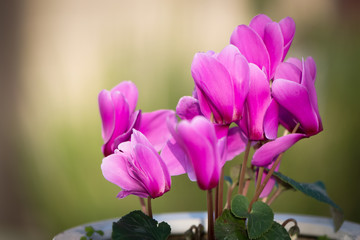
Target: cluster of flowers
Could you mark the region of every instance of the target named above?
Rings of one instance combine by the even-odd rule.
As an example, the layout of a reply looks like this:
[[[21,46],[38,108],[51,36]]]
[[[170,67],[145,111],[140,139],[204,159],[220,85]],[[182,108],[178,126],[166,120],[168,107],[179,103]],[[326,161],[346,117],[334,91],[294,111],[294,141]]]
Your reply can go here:
[[[289,58],[284,61],[295,34],[295,23],[289,16],[276,23],[265,15],[257,15],[251,20],[250,25],[238,25],[230,37],[230,44],[219,53],[211,51],[195,54],[191,67],[191,71],[195,86],[192,96],[184,96],[179,100],[176,110],[160,110],[144,114],[136,108],[138,93],[136,86],[128,81],[121,83],[109,91],[104,90],[99,93],[99,104],[102,121],[102,136],[105,142],[102,148],[105,157],[101,166],[104,177],[109,181],[121,187],[118,197],[123,198],[131,194],[144,198],[157,198],[171,189],[171,176],[187,173],[190,179],[197,182],[201,189],[208,190],[217,186],[221,177],[221,171],[225,163],[252,146],[256,149],[250,164],[256,167],[279,168],[279,164],[273,165],[278,156],[301,139],[309,137],[322,131],[322,122],[319,114],[315,86],[316,68],[314,60],[310,57],[303,59]],[[276,180],[269,180],[259,197],[265,197],[271,192]],[[282,136],[278,137],[279,124],[283,126],[288,132]],[[182,120],[177,121],[176,115]]]

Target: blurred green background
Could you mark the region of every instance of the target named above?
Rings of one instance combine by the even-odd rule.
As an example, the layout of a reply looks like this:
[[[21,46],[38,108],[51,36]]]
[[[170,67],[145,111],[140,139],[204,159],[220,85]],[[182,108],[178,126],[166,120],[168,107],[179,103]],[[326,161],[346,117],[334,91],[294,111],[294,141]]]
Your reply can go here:
[[[326,184],[329,195],[344,209],[346,220],[360,222],[359,162],[360,150],[358,143],[360,110],[358,96],[360,88],[359,76],[360,32],[359,1],[353,0],[312,0],[296,1],[281,0],[269,1],[203,0],[167,1],[163,0],[141,1],[109,0],[105,1],[79,0],[3,0],[0,7],[0,105],[1,109],[0,140],[0,239],[48,239],[64,229],[87,222],[120,216],[139,207],[137,198],[131,196],[119,201],[116,197],[119,188],[103,179],[100,169],[102,157],[100,148],[102,144],[100,118],[98,113],[97,94],[103,89],[110,89],[121,81],[130,79],[137,85],[139,92],[138,108],[146,112],[164,108],[174,109],[180,96],[191,94],[193,86],[190,71],[191,60],[196,52],[210,50],[219,51],[228,44],[233,29],[240,24],[247,24],[255,14],[264,13],[277,21],[290,15],[298,26],[293,44],[287,56],[302,57],[312,55],[318,65],[317,86],[320,112],[323,120],[324,131],[318,135],[301,141],[285,154],[280,171],[299,181],[310,182],[321,180]],[[206,210],[205,194],[197,189],[197,185],[189,181],[186,176],[173,177],[172,191],[153,201],[154,213],[178,211],[197,211]],[[286,192],[273,205],[275,211],[330,216],[328,207],[296,192]]]

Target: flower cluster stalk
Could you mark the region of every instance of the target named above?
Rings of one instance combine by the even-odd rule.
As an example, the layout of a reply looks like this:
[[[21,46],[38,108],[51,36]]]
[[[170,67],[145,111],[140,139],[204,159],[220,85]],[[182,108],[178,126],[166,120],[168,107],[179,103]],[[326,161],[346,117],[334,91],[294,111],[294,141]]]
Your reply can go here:
[[[208,240],[214,240],[214,219],[213,206],[212,193],[212,189],[208,189],[210,190],[207,190],[207,200],[208,218]]]
[[[147,199],[148,214],[149,217],[153,218],[152,209],[151,203],[151,199],[150,195]]]
[[[239,179],[239,183],[238,194],[242,194],[243,193],[244,185],[244,180],[247,164],[249,153],[251,145],[251,141],[248,141],[247,145],[246,146],[243,162],[243,164],[241,166],[241,170]]]
[[[145,203],[144,199],[141,197],[139,197],[141,208],[142,212],[147,215],[148,215],[148,213]]]

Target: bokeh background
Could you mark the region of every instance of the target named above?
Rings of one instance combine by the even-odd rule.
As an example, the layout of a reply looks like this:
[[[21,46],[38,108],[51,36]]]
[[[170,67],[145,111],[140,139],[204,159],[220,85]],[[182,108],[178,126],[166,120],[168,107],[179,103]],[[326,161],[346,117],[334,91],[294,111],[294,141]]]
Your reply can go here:
[[[203,0],[166,1],[162,0],[143,1],[107,0],[3,0],[0,4],[0,174],[0,239],[48,239],[64,229],[88,222],[121,216],[139,207],[138,198],[130,196],[122,200],[117,200],[118,187],[106,181],[101,174],[101,124],[98,112],[97,95],[102,89],[110,89],[121,81],[130,79],[137,85],[139,92],[138,107],[146,112],[164,108],[174,109],[180,96],[191,94],[193,86],[190,71],[191,60],[196,52],[210,50],[219,51],[228,44],[233,29],[240,24],[247,24],[255,14],[264,13],[277,21],[287,16],[292,16],[297,25],[296,35],[288,56],[300,57],[312,55],[318,66],[317,83],[320,112],[323,119],[324,131],[318,135],[301,141],[285,154],[280,171],[299,181],[310,182],[321,180],[326,184],[329,195],[343,208],[347,220],[360,222],[360,192],[359,101],[360,11],[359,0],[306,0],[300,1],[278,0],[271,1],[251,0],[227,0],[223,1]],[[200,211],[206,208],[205,195],[185,176],[173,177],[173,189],[163,197],[153,201],[153,209],[155,213],[175,211]],[[286,192],[273,205],[275,211],[330,216],[328,207],[296,192]]]

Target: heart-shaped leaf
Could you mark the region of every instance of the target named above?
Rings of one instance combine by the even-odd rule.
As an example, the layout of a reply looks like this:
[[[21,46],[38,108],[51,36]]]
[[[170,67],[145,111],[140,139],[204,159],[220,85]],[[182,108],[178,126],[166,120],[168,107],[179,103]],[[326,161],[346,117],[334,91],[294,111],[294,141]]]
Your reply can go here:
[[[140,239],[147,240],[166,240],[170,233],[171,229],[169,225],[164,222],[159,223],[155,220],[146,215],[142,212],[137,210],[130,213],[121,218],[118,222],[113,222],[113,227],[112,240],[123,240],[127,239],[142,240]]]
[[[281,225],[274,221],[272,224],[271,228],[265,233],[256,240],[291,240],[291,239],[288,233],[285,228],[281,226]]]
[[[235,217],[231,212],[232,211],[225,209],[227,210],[224,210],[221,216],[216,220],[215,225],[215,235],[216,239],[238,240],[248,240],[245,224],[245,219],[240,219]]]
[[[274,215],[272,210],[267,204],[260,201],[258,201],[253,204],[248,221],[248,234],[250,239],[258,238],[259,237],[270,229],[273,223]]]
[[[241,218],[248,218],[249,216],[248,208],[249,206],[249,201],[245,196],[241,195],[236,195],[233,199],[231,205],[231,211],[236,217]]]
[[[271,208],[266,204],[260,201],[254,203],[250,212],[248,212],[249,205],[249,201],[246,197],[241,195],[234,196],[231,206],[231,210],[234,215],[239,218],[246,218],[248,219],[247,223],[248,235],[250,239],[254,239],[259,237],[270,229],[273,223],[274,214]]]

